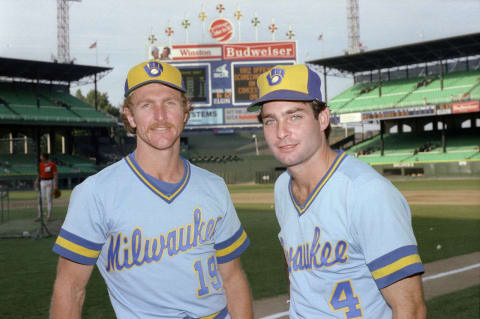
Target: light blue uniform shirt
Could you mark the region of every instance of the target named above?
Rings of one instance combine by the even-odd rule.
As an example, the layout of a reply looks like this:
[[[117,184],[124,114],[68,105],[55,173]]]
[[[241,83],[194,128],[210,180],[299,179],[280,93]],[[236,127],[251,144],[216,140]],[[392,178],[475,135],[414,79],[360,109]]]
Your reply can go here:
[[[221,178],[184,160],[185,174],[179,184],[164,185],[141,170],[133,154],[88,178],[74,189],[66,218],[53,250],[62,256],[78,263],[89,265],[96,264],[106,282],[113,307],[118,318],[198,318],[207,316],[218,319],[230,318],[226,307],[226,298],[217,264],[229,262],[240,255],[249,246],[249,240],[241,225],[234,208],[226,185]]]
[[[381,294],[381,289],[403,278],[423,272],[423,267],[419,257],[415,238],[412,230],[410,210],[406,201],[399,191],[387,180],[366,164],[344,153],[340,152],[330,168],[303,205],[296,201],[291,192],[291,178],[287,171],[279,177],[275,185],[275,202],[276,214],[281,228],[279,238],[284,250],[289,270],[290,288],[290,318],[370,318],[381,319],[392,318],[392,311]]]

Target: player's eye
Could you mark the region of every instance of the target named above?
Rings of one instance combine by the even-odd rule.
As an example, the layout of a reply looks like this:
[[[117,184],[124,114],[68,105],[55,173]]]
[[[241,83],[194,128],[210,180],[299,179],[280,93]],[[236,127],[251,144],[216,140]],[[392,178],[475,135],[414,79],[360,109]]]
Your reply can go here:
[[[175,100],[171,99],[173,100],[168,100],[164,103],[168,106],[175,106],[179,105],[179,102]]]
[[[302,117],[300,114],[296,113],[295,113],[291,115],[290,118],[291,120],[295,121],[301,119]]]
[[[272,125],[275,121],[273,119],[269,118],[263,120],[263,125],[267,126]]]

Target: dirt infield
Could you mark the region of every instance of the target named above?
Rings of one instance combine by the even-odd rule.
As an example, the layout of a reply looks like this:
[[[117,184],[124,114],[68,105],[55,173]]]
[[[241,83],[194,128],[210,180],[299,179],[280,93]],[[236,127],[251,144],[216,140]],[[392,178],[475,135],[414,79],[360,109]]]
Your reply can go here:
[[[441,205],[451,205],[455,204],[468,205],[480,205],[480,190],[444,190],[440,191],[428,190],[422,190],[420,191],[402,191],[402,193],[406,198],[410,205],[416,204]],[[232,199],[235,204],[274,204],[274,199],[273,192],[262,193],[232,193],[231,195]],[[27,208],[37,208],[37,200],[24,200],[22,201],[10,201],[10,209]],[[60,198],[53,201],[54,206],[68,206],[68,199],[64,198]]]
[[[402,191],[403,194],[406,198],[410,205],[416,204],[443,205],[450,205],[454,204],[467,205],[480,205],[480,190],[456,190],[444,191],[423,190],[421,191]]]
[[[461,205],[480,205],[480,190],[445,190],[439,191],[423,190],[421,191],[403,191],[403,193],[410,205],[416,204],[417,205],[421,204],[438,205],[452,205],[461,203]],[[233,202],[237,204],[251,204],[255,203],[268,204],[273,204],[274,200],[273,193],[233,193],[232,198]]]

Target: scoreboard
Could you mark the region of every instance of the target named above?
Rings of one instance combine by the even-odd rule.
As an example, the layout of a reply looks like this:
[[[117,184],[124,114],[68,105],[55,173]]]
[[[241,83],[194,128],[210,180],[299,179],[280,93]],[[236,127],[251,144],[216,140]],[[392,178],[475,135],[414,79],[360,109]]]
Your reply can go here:
[[[168,62],[180,69],[187,91],[187,95],[194,107],[191,113],[186,129],[207,128],[225,128],[258,127],[257,114],[245,111],[250,102],[258,97],[256,85],[256,80],[259,75],[280,64],[285,65],[297,64],[297,49],[295,41],[280,41],[278,42],[251,43],[172,45],[171,50],[171,58]]]

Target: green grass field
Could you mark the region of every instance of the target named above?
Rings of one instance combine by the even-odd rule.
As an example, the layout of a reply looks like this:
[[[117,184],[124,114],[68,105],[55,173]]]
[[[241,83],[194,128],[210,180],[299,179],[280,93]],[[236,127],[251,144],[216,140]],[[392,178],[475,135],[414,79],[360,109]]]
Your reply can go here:
[[[0,286],[2,290],[0,297],[0,318],[46,318],[56,269],[57,256],[51,252],[55,237],[37,240],[27,239],[0,239]],[[428,262],[476,251],[480,251],[480,206],[414,205],[412,209],[414,231],[416,235],[422,260]],[[282,259],[283,255],[277,236],[279,229],[273,210],[270,205],[236,205],[238,214],[251,240],[252,244],[242,256],[241,260],[251,286],[254,299],[286,293],[286,283]],[[474,318],[478,314],[479,294],[479,286],[430,300],[427,304],[430,318]],[[112,311],[104,282],[96,269],[88,285],[83,318],[115,318]],[[432,183],[423,181],[419,183],[403,182],[395,184],[402,190],[415,189],[451,189],[452,181],[436,181]],[[231,192],[269,192],[273,190],[273,185],[237,185],[230,187]],[[36,212],[31,209],[19,209],[11,212],[12,221],[21,220],[31,220]],[[477,181],[468,180],[463,182],[455,181],[455,189],[479,189]],[[34,192],[12,193],[12,197],[16,200],[36,198]],[[56,207],[53,214],[57,218],[63,217],[66,211],[66,207]],[[443,246],[439,251],[436,247],[439,243]],[[4,228],[8,225],[0,225]]]

